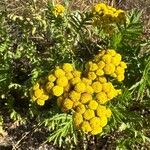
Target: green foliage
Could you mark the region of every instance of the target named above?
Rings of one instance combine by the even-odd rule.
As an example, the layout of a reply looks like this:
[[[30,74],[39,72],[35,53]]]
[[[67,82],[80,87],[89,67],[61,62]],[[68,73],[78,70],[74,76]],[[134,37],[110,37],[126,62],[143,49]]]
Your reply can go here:
[[[55,143],[53,143],[54,145],[58,143],[59,143],[59,146],[62,146],[62,144],[70,144],[70,147],[73,143],[76,144],[77,144],[77,139],[74,127],[73,126],[72,116],[67,114],[56,114],[50,118],[44,120],[44,125],[48,127],[48,129],[52,132],[48,138],[49,143],[50,142],[52,141]]]
[[[73,123],[71,115],[69,115],[62,113],[58,109],[52,110],[53,101],[47,102],[44,108],[39,107],[31,101],[29,91],[33,84],[41,77],[43,77],[57,65],[60,65],[65,62],[71,62],[82,71],[85,62],[93,57],[100,49],[107,48],[113,48],[122,54],[123,58],[128,65],[128,69],[126,73],[126,77],[124,83],[117,85],[123,89],[123,94],[114,100],[110,105],[113,115],[109,122],[109,126],[106,127],[103,134],[111,137],[111,133],[118,134],[119,132],[119,138],[117,138],[112,142],[118,150],[133,149],[143,147],[143,143],[147,143],[150,140],[147,133],[150,129],[150,124],[148,115],[150,107],[150,95],[149,91],[150,83],[150,65],[149,48],[150,42],[142,39],[141,37],[143,28],[140,20],[142,12],[135,10],[129,11],[127,14],[127,21],[124,25],[114,24],[114,32],[111,34],[106,33],[97,27],[93,26],[92,21],[92,16],[89,11],[83,12],[77,11],[69,12],[68,9],[62,17],[55,17],[52,13],[52,8],[54,7],[54,3],[45,4],[44,2],[30,1],[22,11],[18,7],[18,11],[12,11],[11,8],[2,9],[0,13],[0,94],[0,111],[8,111],[11,119],[18,124],[24,124],[31,119],[35,119],[42,127],[46,127],[50,133],[47,141],[53,142],[54,146],[57,142],[60,146],[69,144],[68,149],[71,149],[74,145],[78,144],[78,135],[83,136],[74,129]],[[2,116],[0,116],[0,135],[3,120]],[[43,6],[41,9],[38,5]]]

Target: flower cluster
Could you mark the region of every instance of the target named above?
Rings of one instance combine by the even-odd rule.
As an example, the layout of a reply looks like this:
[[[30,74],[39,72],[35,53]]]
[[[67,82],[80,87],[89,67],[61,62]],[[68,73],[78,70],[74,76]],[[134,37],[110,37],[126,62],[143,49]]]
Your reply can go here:
[[[65,10],[64,6],[60,4],[56,4],[54,7],[53,12],[54,16],[56,16],[56,17],[63,14]]]
[[[121,55],[114,50],[112,49],[107,49],[109,50],[104,50],[102,51],[97,55],[95,57],[92,61],[88,62],[87,66],[86,66],[88,73],[88,77],[93,80],[98,79],[100,76],[100,80],[104,75],[109,75],[115,78],[119,81],[123,81],[124,79],[124,74],[125,70],[127,67],[126,63],[122,61],[122,59]]]
[[[76,73],[77,76],[71,79],[73,80],[70,80],[70,85],[67,87],[69,87],[66,92],[62,96],[57,99],[57,103],[60,108],[61,106],[61,110],[64,112],[68,111],[69,110],[74,109],[74,111],[76,107],[82,103],[86,103],[90,100],[92,100],[92,95],[94,91],[91,85],[92,81],[86,78],[81,78],[81,75],[79,74],[77,75]]]
[[[73,78],[70,82],[70,89],[60,97],[57,98],[57,103],[60,108],[64,112],[71,110],[73,110],[74,114],[73,116],[74,124],[78,129],[86,133],[89,133],[94,135],[99,133],[102,132],[102,128],[107,124],[107,118],[111,116],[111,110],[101,105],[111,98],[116,96],[117,94],[118,96],[118,91],[114,89],[111,83],[107,83],[99,84],[101,83],[97,81],[95,82],[91,82],[93,81],[89,79],[84,77],[78,76],[78,80],[75,79],[77,78]],[[105,94],[105,92],[109,93],[110,92],[111,93],[109,97]],[[92,98],[96,97],[98,100]],[[111,88],[107,89],[106,88],[110,87]],[[110,90],[109,92],[107,91]]]
[[[63,112],[72,112],[73,114],[74,125],[80,130],[86,133],[89,133],[94,135],[102,132],[102,129],[107,123],[108,118],[111,116],[111,110],[104,105],[118,95],[121,94],[121,90],[117,89],[113,86],[112,82],[108,81],[108,76],[116,77],[118,81],[122,81],[124,78],[124,71],[127,66],[126,66],[125,62],[121,61],[121,55],[114,50],[108,49],[109,50],[104,50],[94,57],[94,59],[86,64],[86,72],[82,73],[74,68],[72,64],[66,63],[61,66],[57,67],[48,75],[44,81],[41,80],[32,87],[31,93],[32,99],[37,102],[38,105],[44,105],[45,101],[49,99],[53,96],[57,97],[57,104]]]
[[[37,102],[38,105],[43,105],[45,104],[45,100],[47,100],[52,96],[57,96],[57,97],[61,96],[68,87],[68,83],[71,78],[73,78],[73,76],[71,72],[72,71],[74,72],[73,66],[71,64],[67,63],[66,63],[61,67],[56,67],[54,71],[47,76],[46,79],[41,80],[34,85],[31,90],[31,94],[32,100]]]
[[[36,101],[38,105],[42,106],[46,103],[44,102],[50,98],[50,97],[48,93],[46,91],[43,85],[44,85],[45,80],[39,80],[32,88],[30,92],[32,92],[30,94],[33,101]]]
[[[126,18],[125,13],[124,11],[120,9],[118,10],[110,6],[103,4],[105,3],[99,3],[101,4],[97,4],[93,7],[92,12],[94,16],[94,21],[98,23],[99,24],[105,24],[103,25],[107,24],[116,23],[120,23],[124,22]]]
[[[85,105],[81,104],[77,106],[76,111],[73,116],[74,123],[77,128],[86,133],[90,133],[90,134],[94,135],[98,134],[102,132],[102,128],[105,126],[106,126],[108,118],[111,116],[111,110],[105,106],[99,104],[94,100],[89,100]]]

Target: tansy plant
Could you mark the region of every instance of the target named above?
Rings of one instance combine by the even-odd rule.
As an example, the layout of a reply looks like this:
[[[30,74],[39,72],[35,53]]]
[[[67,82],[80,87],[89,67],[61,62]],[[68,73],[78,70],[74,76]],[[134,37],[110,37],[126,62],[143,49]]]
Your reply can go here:
[[[64,1],[64,5],[55,3],[49,0],[48,4],[43,1],[29,1],[29,3],[23,2],[24,7],[18,7],[16,12],[10,7],[13,5],[4,6],[4,11],[0,12],[0,64],[1,68],[0,83],[0,106],[2,106],[2,110],[11,112],[10,118],[19,124],[23,123],[23,119],[28,123],[28,118],[33,119],[38,123],[38,127],[45,125],[50,133],[48,140],[60,145],[65,144],[65,149],[72,149],[73,145],[86,147],[86,141],[90,145],[97,141],[103,140],[113,144],[112,148],[117,144],[120,149],[125,149],[123,144],[135,146],[137,141],[140,143],[147,140],[145,134],[148,130],[144,126],[148,126],[147,115],[142,114],[147,112],[149,105],[147,87],[149,84],[149,62],[148,55],[142,50],[143,56],[139,54],[142,45],[147,45],[140,40],[142,27],[139,21],[141,13],[135,11],[127,12],[123,10],[109,6],[103,3],[95,4],[82,11],[71,10],[69,6],[69,1]],[[30,88],[30,97],[29,93]]]
[[[44,105],[46,100],[51,100],[52,97],[56,97],[58,107],[60,107],[61,111],[67,113],[72,114],[73,120],[75,127],[86,133],[94,134],[93,135],[101,133],[104,126],[106,126],[108,118],[111,116],[111,110],[105,106],[107,102],[111,100],[115,97],[122,93],[120,89],[115,89],[112,83],[108,77],[111,76],[115,78],[119,81],[124,81],[124,72],[127,67],[126,63],[121,60],[122,59],[120,54],[116,53],[116,51],[112,49],[107,49],[109,50],[104,50],[94,57],[94,59],[86,63],[86,71],[81,72],[75,69],[73,65],[69,63],[65,63],[61,66],[55,68],[53,72],[50,72],[46,78],[37,82],[31,90],[31,94],[32,100],[37,102],[38,105]]]

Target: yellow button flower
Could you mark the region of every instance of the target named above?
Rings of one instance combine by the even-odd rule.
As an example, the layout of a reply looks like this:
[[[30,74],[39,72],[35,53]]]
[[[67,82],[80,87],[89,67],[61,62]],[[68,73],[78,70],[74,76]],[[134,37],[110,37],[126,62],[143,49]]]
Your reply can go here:
[[[94,118],[90,119],[89,123],[90,121],[90,125],[92,129],[93,130],[100,127],[100,121],[101,121],[99,117],[92,117]]]
[[[70,72],[66,72],[66,74],[65,75],[68,80],[72,79],[73,77],[72,73]]]
[[[105,116],[101,116],[100,119],[100,126],[103,127],[107,125],[107,117]]]
[[[103,61],[108,64],[111,63],[111,58],[112,58],[110,54],[105,54],[102,58]]]
[[[108,100],[110,100],[114,98],[116,96],[117,92],[116,90],[112,90],[108,93],[107,94]]]
[[[122,67],[118,66],[115,71],[116,74],[119,75],[123,75],[125,71],[123,67],[122,69]]]
[[[73,76],[76,77],[81,77],[81,72],[76,70],[75,70],[73,71],[72,72]]]
[[[98,106],[98,103],[94,100],[90,100],[89,105],[88,103],[88,108],[92,110],[96,110]]]
[[[121,61],[119,65],[123,68],[126,69],[127,68],[127,64],[125,62]]]
[[[73,67],[72,64],[66,63],[65,63],[62,68],[64,68],[62,69],[66,72],[70,72],[73,71]]]
[[[102,131],[102,127],[99,127],[95,129],[90,132],[92,135],[96,135],[101,133]]]
[[[87,84],[85,91],[86,93],[93,94],[94,92],[93,88],[91,87],[93,86],[88,86]]]
[[[92,95],[88,93],[82,93],[81,95],[80,102],[84,104],[85,104],[91,100],[92,100]]]
[[[119,65],[122,58],[120,54],[116,54],[115,56],[111,58],[111,63],[115,65],[116,66],[118,66]]]
[[[72,78],[70,82],[71,82],[72,85],[74,85],[80,82],[81,82],[81,81],[80,77],[74,77],[76,78]]]
[[[76,111],[73,115],[73,120],[76,127],[79,127],[82,122],[83,122],[83,118],[81,114],[80,113],[76,113]]]
[[[63,87],[59,86],[54,86],[52,89],[54,95],[57,96],[57,97],[62,95],[63,93]]]
[[[51,75],[48,75],[48,79],[50,82],[54,82],[56,79],[56,78],[53,74],[49,74]]]
[[[88,78],[91,80],[95,80],[97,76],[96,75],[94,72],[88,72]]]
[[[75,109],[77,113],[83,114],[84,113],[86,109],[84,105],[82,104],[78,104],[80,105],[77,105],[76,109]]]
[[[37,102],[38,105],[42,106],[46,103],[45,102],[44,100],[38,99]]]
[[[104,68],[105,75],[106,74],[108,74],[109,75],[114,73],[115,71],[115,65],[114,65],[111,63],[107,64],[106,64]]]
[[[40,99],[45,101],[49,99],[49,96],[47,94],[43,94],[40,98]]]
[[[96,69],[96,75],[101,76],[105,75],[104,74],[104,71],[102,69],[98,69],[97,71]]]
[[[107,96],[105,92],[99,92],[101,93],[97,93],[96,96],[97,101],[101,104],[105,104],[108,100]]]
[[[90,70],[92,72],[97,70],[98,68],[98,67],[95,63],[89,62],[88,65],[89,72]]]
[[[74,89],[76,89],[74,90],[78,92],[81,93],[85,92],[86,86],[83,82],[80,82],[76,84]]]
[[[104,77],[99,77],[98,80],[100,83],[106,83],[107,81],[108,80]]]
[[[91,85],[92,84],[92,80],[91,80],[87,78],[82,78],[82,82],[86,84],[87,85]]]
[[[93,118],[94,116],[95,118],[95,114],[93,110],[89,109],[87,109],[84,113],[83,115],[84,119],[89,120]]]
[[[79,101],[79,100],[81,96],[81,94],[80,93],[75,91],[71,91],[69,94],[69,98],[73,101],[75,101],[73,102]]]
[[[98,67],[99,69],[103,69],[105,66],[105,62],[103,61],[99,61],[98,63]]]
[[[83,121],[81,125],[81,130],[86,133],[90,132],[92,130],[88,121]]]
[[[32,94],[31,98],[34,102],[35,101],[38,99],[33,95]]]
[[[124,78],[125,78],[123,74],[122,75],[118,75],[117,78],[118,82],[119,80],[120,82],[124,80]]]
[[[102,88],[102,84],[100,82],[96,81],[97,82],[93,82],[92,87],[95,93],[97,93],[101,92]]]
[[[117,54],[115,50],[111,49],[108,49],[107,52],[107,54],[111,54],[109,55],[114,56]]]
[[[66,87],[68,84],[68,79],[64,76],[60,77],[56,80],[57,85],[64,87]]]
[[[34,91],[34,93],[35,97],[39,98],[41,95],[42,97],[43,91],[44,93],[43,89],[38,89]]]
[[[108,108],[106,110],[106,117],[108,117],[109,118],[112,114],[111,110]]]
[[[59,68],[55,70],[54,73],[57,78],[64,76],[65,76],[65,72],[61,69],[59,69]]]
[[[98,105],[96,112],[97,116],[101,117],[106,115],[106,106],[100,105]]]
[[[53,14],[57,17],[58,16],[63,14],[65,10],[64,6],[60,4],[58,4],[54,6]]]
[[[63,103],[63,107],[67,110],[68,110],[72,109],[73,105],[73,101],[70,101],[72,100],[67,98],[65,99],[64,99]]]
[[[103,83],[102,86],[102,91],[106,93],[109,93],[111,89],[113,86],[111,82],[106,82],[108,83]]]

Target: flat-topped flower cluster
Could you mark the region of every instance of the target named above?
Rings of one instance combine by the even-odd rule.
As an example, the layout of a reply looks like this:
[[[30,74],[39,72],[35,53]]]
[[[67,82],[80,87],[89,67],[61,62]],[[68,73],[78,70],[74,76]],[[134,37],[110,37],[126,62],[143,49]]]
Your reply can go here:
[[[73,114],[74,125],[80,130],[86,133],[89,133],[94,135],[102,132],[102,129],[107,123],[108,118],[111,116],[111,110],[105,106],[107,102],[111,100],[115,97],[121,94],[121,89],[116,89],[110,80],[108,81],[109,76],[116,78],[119,81],[123,81],[125,69],[127,68],[126,63],[121,60],[122,59],[120,54],[116,53],[116,51],[111,49],[103,50],[97,55],[91,61],[87,62],[85,71],[81,72],[75,69],[73,65],[69,63],[65,63],[61,66],[57,66],[53,71],[49,73],[45,80],[39,80],[33,87],[31,91],[31,96],[33,101],[34,101],[39,105],[44,105],[46,100],[50,100],[52,97],[56,97],[58,106],[62,110],[60,111]]]

